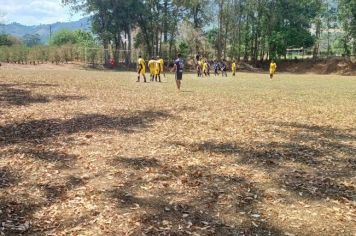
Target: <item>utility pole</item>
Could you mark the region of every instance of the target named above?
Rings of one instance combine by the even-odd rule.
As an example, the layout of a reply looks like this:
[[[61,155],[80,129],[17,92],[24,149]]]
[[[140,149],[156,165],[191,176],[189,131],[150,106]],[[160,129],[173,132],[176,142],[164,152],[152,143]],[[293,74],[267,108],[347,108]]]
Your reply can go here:
[[[50,25],[49,30],[50,30],[49,35],[50,40],[52,36],[52,25]]]

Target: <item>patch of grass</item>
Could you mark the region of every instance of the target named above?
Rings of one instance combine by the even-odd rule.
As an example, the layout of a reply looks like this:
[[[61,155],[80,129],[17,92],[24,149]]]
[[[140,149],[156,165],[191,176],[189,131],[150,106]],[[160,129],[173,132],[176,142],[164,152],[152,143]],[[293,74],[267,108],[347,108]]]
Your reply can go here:
[[[78,70],[74,69],[20,69],[3,67],[0,71],[0,222],[5,222],[0,230],[7,235],[28,234],[42,234],[65,235],[69,234],[162,235],[186,235],[194,233],[202,235],[351,235],[356,231],[354,205],[355,193],[356,113],[356,78],[336,76],[277,74],[274,80],[269,80],[267,74],[238,73],[236,77],[196,78],[194,74],[185,75],[181,92],[176,91],[173,75],[168,75],[163,83],[136,83],[135,73]]]

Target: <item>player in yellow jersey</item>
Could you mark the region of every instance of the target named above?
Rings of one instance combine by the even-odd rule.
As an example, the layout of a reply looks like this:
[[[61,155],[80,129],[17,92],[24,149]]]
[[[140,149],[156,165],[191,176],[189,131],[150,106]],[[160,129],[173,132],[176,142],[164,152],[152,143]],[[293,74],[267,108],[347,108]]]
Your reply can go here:
[[[165,78],[164,67],[164,62],[163,58],[162,58],[158,56],[157,59],[159,61],[160,67],[160,74],[159,72],[160,75],[163,74]]]
[[[141,55],[140,55],[137,63],[138,77],[137,83],[138,82],[140,82],[140,76],[142,75],[144,79],[145,84],[147,82],[146,79],[145,72],[146,74],[146,69],[145,62]]]
[[[198,77],[202,77],[203,61],[201,60],[198,61],[197,69]]]
[[[270,79],[273,79],[273,77],[276,71],[277,67],[277,65],[274,61],[273,59],[270,64],[269,73],[270,71]]]
[[[153,81],[154,81],[155,73],[155,68],[156,64],[155,66],[156,63],[153,57],[149,60],[148,65],[150,73],[150,80]]]
[[[204,60],[203,63],[203,73],[205,76],[206,77],[209,75],[208,70],[208,64],[207,60]]]
[[[236,64],[235,60],[233,60],[232,67],[232,75],[235,76],[236,74],[236,67],[237,69]]]
[[[159,60],[155,60],[154,63],[154,75],[156,83],[158,78],[159,83],[160,81],[161,83],[160,72],[160,64]]]
[[[206,63],[204,59],[202,59],[201,61],[202,75],[203,78],[203,74],[204,76],[206,72]]]

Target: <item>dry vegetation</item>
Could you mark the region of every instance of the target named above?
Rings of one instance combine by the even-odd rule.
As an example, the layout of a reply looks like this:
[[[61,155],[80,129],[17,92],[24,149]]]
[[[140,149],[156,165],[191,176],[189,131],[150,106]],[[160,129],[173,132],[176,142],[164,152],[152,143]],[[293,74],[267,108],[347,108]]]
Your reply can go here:
[[[33,69],[2,66],[0,73],[0,235],[7,235],[256,235],[355,235],[356,229],[355,201],[356,137],[356,77],[278,74],[275,81],[266,80],[267,75],[239,73],[237,78],[199,79],[187,75],[181,93],[176,92],[171,74],[166,83],[137,84],[133,73],[100,72],[71,69]]]

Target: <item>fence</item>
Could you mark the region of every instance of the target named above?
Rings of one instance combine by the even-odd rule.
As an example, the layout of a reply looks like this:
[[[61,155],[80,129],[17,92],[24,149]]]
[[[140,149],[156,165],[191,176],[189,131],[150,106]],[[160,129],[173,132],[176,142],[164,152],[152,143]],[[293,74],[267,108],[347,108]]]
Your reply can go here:
[[[111,49],[105,49],[101,47],[85,47],[78,45],[50,46],[37,46],[30,48],[21,45],[9,46],[0,46],[0,61],[9,63],[24,64],[36,64],[48,62],[57,64],[62,63],[66,63],[75,61],[90,65],[102,65],[106,63],[109,63],[112,58],[115,58],[116,63],[126,63],[130,64],[132,61],[133,52],[130,50],[118,50],[114,51]]]

